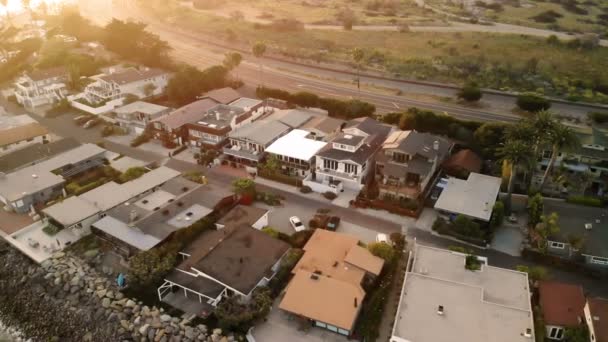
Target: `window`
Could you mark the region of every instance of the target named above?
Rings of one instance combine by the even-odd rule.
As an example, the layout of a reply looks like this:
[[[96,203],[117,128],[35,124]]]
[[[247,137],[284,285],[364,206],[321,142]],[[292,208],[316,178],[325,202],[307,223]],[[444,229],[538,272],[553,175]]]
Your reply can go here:
[[[350,174],[351,173],[357,174],[358,168],[358,166],[357,165],[349,164],[345,164],[345,172]]]
[[[333,160],[324,159],[324,168],[326,169],[337,170],[338,166],[338,162]]]
[[[349,331],[342,329],[339,328],[338,331],[338,333],[345,336],[349,336]]]
[[[551,242],[549,243],[551,248],[563,249],[565,248],[565,244],[564,243],[556,242]]]
[[[315,322],[316,326],[323,328],[326,328],[327,326],[326,324],[318,321]]]
[[[398,152],[394,153],[393,154],[393,160],[399,163],[403,163],[408,161],[408,159],[409,159],[407,155],[402,153],[396,153]]]
[[[563,337],[563,328],[559,327],[551,327],[550,333],[549,334],[549,338],[554,339],[561,340]]]
[[[608,265],[608,258],[596,257],[591,257],[591,263],[603,265]]]

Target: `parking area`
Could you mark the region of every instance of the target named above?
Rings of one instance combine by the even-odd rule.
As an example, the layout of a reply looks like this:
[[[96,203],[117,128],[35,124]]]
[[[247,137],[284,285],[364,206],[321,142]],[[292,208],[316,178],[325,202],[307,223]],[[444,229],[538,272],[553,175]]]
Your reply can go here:
[[[494,234],[494,237],[491,243],[491,248],[498,251],[508,254],[512,256],[521,256],[521,247],[524,239],[524,235],[521,228],[518,224],[512,224],[505,222],[502,226],[498,228]]]
[[[308,342],[346,342],[348,338],[323,329],[312,327],[310,323],[305,320],[297,318],[279,309],[278,307],[281,297],[275,303],[265,322],[255,327],[253,331],[253,335],[256,341],[260,342],[273,341]]]

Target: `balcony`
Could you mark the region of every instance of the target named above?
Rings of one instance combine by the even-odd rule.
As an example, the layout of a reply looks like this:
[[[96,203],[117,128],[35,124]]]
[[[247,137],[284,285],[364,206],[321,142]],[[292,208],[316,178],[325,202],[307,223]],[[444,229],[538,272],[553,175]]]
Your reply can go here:
[[[325,175],[350,181],[354,181],[359,182],[361,176],[353,173],[349,173],[343,172],[336,170],[320,168],[317,168],[316,173]]]
[[[385,193],[389,193],[398,196],[403,196],[407,198],[411,198],[415,199],[421,194],[422,190],[419,183],[412,182],[407,184],[393,183],[388,183],[384,184],[381,180],[378,184],[379,192]]]
[[[253,150],[245,149],[239,146],[230,146],[222,148],[224,154],[238,158],[246,159],[257,162],[261,161],[262,153]]]

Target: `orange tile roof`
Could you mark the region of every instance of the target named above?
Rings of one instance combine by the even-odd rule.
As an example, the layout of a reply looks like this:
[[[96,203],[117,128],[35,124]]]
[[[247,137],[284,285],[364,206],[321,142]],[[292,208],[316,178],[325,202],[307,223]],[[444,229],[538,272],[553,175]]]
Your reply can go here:
[[[589,308],[591,316],[591,322],[593,326],[596,340],[596,342],[608,342],[608,299],[596,298],[592,298],[588,300]]]
[[[583,292],[583,288],[579,285],[572,285],[558,282],[542,281],[539,286],[539,298],[541,309],[543,313],[545,324],[568,327],[578,326],[584,318],[585,297]]]

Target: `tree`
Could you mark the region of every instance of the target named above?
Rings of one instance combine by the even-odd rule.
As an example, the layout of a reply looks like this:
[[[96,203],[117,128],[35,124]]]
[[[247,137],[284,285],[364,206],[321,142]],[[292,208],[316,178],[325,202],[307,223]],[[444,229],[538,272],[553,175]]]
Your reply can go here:
[[[386,262],[390,262],[393,258],[395,254],[393,247],[388,244],[384,242],[377,242],[375,243],[370,243],[368,246],[368,250],[374,255],[381,258]]]
[[[356,21],[356,17],[354,11],[347,7],[346,7],[337,12],[336,15],[336,19],[342,23],[344,30],[352,30],[353,25]]]
[[[232,183],[232,187],[234,192],[239,195],[246,194],[252,195],[255,194],[255,183],[252,179],[246,178],[238,178],[240,179],[235,179]]]
[[[475,131],[473,136],[475,145],[480,149],[485,158],[495,159],[498,148],[504,144],[506,132],[510,125],[510,124],[499,122],[488,122],[483,124],[478,128]]]
[[[207,91],[225,86],[228,70],[222,66],[213,66],[201,71],[196,67],[188,65],[184,65],[175,73],[168,83],[166,92],[170,101],[180,106],[190,103],[196,100],[198,96]]]
[[[553,124],[552,128],[548,133],[548,139],[552,147],[551,157],[541,181],[540,190],[542,190],[553,168],[558,155],[561,152],[573,150],[577,148],[580,144],[580,141],[578,137],[572,129],[558,122]]]
[[[482,97],[483,95],[480,88],[474,83],[468,83],[458,92],[457,96],[462,99],[469,102],[474,102],[479,101]]]
[[[132,167],[128,169],[125,172],[119,176],[119,180],[122,184],[123,183],[136,179],[148,172],[147,168],[141,167]]]
[[[548,271],[543,267],[537,266],[531,267],[524,265],[517,265],[516,268],[517,271],[527,273],[528,275],[529,281],[533,283],[537,281],[546,280],[550,278]]]
[[[361,63],[365,55],[363,50],[359,48],[355,48],[352,52],[352,57],[355,63],[356,63],[357,75],[357,86],[359,93],[360,91],[360,77]]]
[[[320,101],[319,96],[313,93],[302,91],[303,92],[298,92],[292,95],[292,98],[293,102],[300,106],[309,108],[312,107],[318,107]]]
[[[239,66],[242,60],[242,56],[240,53],[236,52],[230,52],[225,55],[223,62],[223,66],[230,71],[234,69]]]
[[[529,199],[528,204],[528,226],[533,228],[539,223],[541,222],[541,218],[543,214],[544,210],[543,198],[540,193],[537,193]]]
[[[537,224],[534,229],[538,237],[536,240],[538,249],[545,251],[547,246],[547,239],[551,236],[557,234],[560,230],[558,224],[558,220],[559,218],[557,213],[554,212],[549,215],[545,215],[541,216],[541,222]]]
[[[127,93],[123,98],[123,103],[124,105],[129,104],[135,102],[139,100],[139,98],[137,95],[129,93]]]
[[[127,59],[135,60],[149,66],[156,67],[170,67],[172,63],[169,54],[171,47],[167,42],[160,39],[159,36],[146,31],[146,24],[140,22],[124,21],[113,19],[110,23],[105,26],[102,42],[107,49],[118,54]]]
[[[590,341],[589,334],[589,330],[586,324],[583,323],[577,327],[567,327],[564,334],[565,338],[565,341],[572,342],[586,342]]]
[[[533,158],[531,154],[531,147],[523,141],[516,140],[514,141],[507,141],[503,147],[499,148],[498,153],[501,160],[508,167],[509,173],[509,179],[507,189],[507,198],[505,202],[505,211],[507,215],[511,215],[511,205],[513,188],[516,174],[519,167],[524,166],[528,166],[531,162]]]
[[[253,45],[252,50],[253,55],[258,59],[259,70],[260,74],[261,82],[262,86],[264,85],[263,78],[263,71],[262,58],[264,55],[266,51],[266,45],[263,41],[258,41]]]
[[[523,93],[518,95],[516,103],[519,108],[523,110],[531,112],[535,112],[549,109],[551,106],[551,102],[545,98],[537,94],[533,93]]]
[[[496,202],[493,208],[493,211],[491,219],[490,226],[494,228],[498,227],[503,223],[504,219],[504,204],[500,201],[496,201]]]
[[[281,165],[280,161],[276,155],[272,154],[270,154],[267,158],[264,164],[264,170],[271,173],[275,173],[280,170]]]
[[[270,290],[266,287],[258,287],[253,292],[251,300],[244,302],[240,300],[240,296],[234,295],[221,301],[214,311],[214,315],[218,318],[218,323],[223,329],[234,330],[241,332],[246,332],[256,319],[264,318],[270,311],[273,301]]]
[[[144,86],[143,90],[146,97],[148,97],[152,96],[157,88],[153,83],[148,83]]]
[[[129,272],[127,278],[130,283],[133,283],[136,287],[143,288],[156,285],[175,265],[177,253],[173,254],[164,254],[162,249],[158,248],[154,248],[150,250],[141,252],[133,256],[129,261]]]

